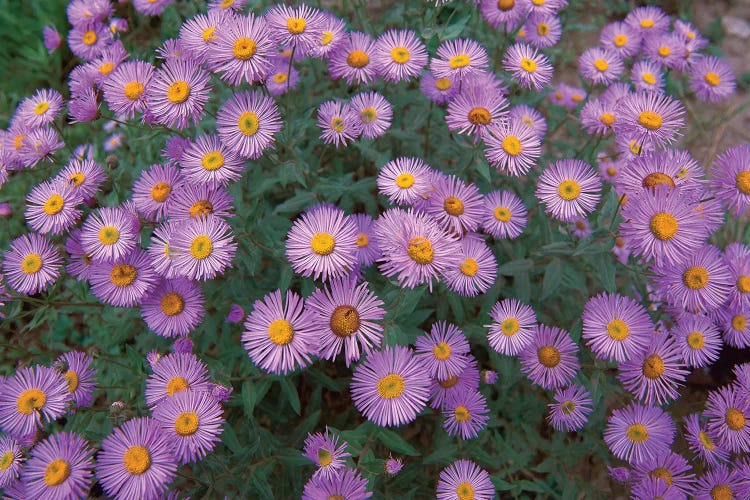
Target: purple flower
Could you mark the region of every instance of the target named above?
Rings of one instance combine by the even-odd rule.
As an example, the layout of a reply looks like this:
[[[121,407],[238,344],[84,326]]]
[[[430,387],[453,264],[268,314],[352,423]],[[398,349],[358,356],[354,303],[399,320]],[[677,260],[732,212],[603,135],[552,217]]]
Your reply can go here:
[[[546,134],[548,129],[545,117],[536,109],[526,104],[518,104],[511,107],[509,113],[509,120],[512,122],[518,121],[522,122],[525,126],[533,131],[541,141]]]
[[[739,242],[733,242],[726,246],[724,253],[724,260],[730,272],[734,286],[730,289],[729,304],[746,307],[750,305],[750,247]]]
[[[27,203],[25,218],[31,228],[41,233],[62,234],[68,230],[75,224],[82,214],[81,210],[76,207],[82,203],[81,194],[64,183],[45,181],[33,188],[26,199]]]
[[[653,336],[654,326],[645,308],[630,298],[616,294],[608,294],[604,293],[591,298],[584,307],[583,316],[582,336],[587,342],[588,347],[592,349],[598,358],[623,362],[646,350]]]
[[[33,232],[20,236],[10,242],[10,249],[4,252],[3,256],[2,271],[9,286],[20,293],[32,295],[43,291],[59,277],[59,271],[62,261],[59,251],[43,236]]]
[[[468,355],[470,351],[470,346],[463,332],[454,325],[443,322],[433,323],[430,333],[419,336],[415,342],[415,358],[421,360],[430,377],[444,380],[460,374],[468,364]]]
[[[535,195],[545,206],[545,212],[552,217],[565,222],[571,222],[577,217],[586,216],[594,210],[600,198],[601,184],[600,178],[590,165],[580,160],[574,159],[564,159],[556,162],[546,168],[539,179]]]
[[[729,452],[716,444],[707,431],[704,424],[701,420],[701,415],[696,413],[685,416],[684,437],[688,444],[691,451],[704,463],[712,467],[716,467],[729,460],[730,456]]]
[[[501,122],[487,128],[483,138],[486,144],[485,155],[489,164],[504,174],[521,177],[525,175],[536,163],[541,155],[541,140],[537,134],[536,130],[520,120],[512,120],[505,122]]]
[[[641,37],[640,33],[632,28],[626,23],[617,21],[608,24],[600,31],[600,44],[603,48],[616,53],[623,59],[636,55],[640,49],[641,41]]]
[[[263,17],[257,17],[252,13],[245,16],[227,16],[217,21],[216,29],[210,33],[215,36],[215,46],[211,47],[207,52],[209,66],[215,71],[219,73],[222,80],[233,86],[238,86],[244,81],[250,84],[265,80],[271,67],[271,60],[274,54],[275,45],[268,31],[267,24]]]
[[[750,452],[750,399],[740,390],[734,390],[730,387],[726,386],[709,393],[704,414],[708,419],[707,430],[711,438],[722,448],[733,453]]]
[[[385,80],[396,83],[402,80],[408,80],[419,75],[428,62],[428,56],[424,43],[419,39],[414,31],[408,30],[389,30],[380,35],[375,42],[373,53],[373,63],[377,71]]]
[[[171,279],[180,276],[180,271],[174,264],[174,258],[175,254],[169,245],[172,236],[180,224],[179,222],[167,221],[157,226],[152,233],[150,245],[147,251],[150,258],[153,270],[159,275],[167,279]]]
[[[349,104],[350,110],[352,113],[358,116],[361,123],[361,134],[364,139],[373,139],[382,136],[390,128],[393,112],[391,104],[380,94],[376,92],[363,92],[352,97]]]
[[[187,53],[191,54],[192,58],[201,63],[206,63],[208,58],[209,52],[213,51],[216,43],[217,35],[216,30],[226,23],[226,12],[220,9],[210,9],[207,14],[198,14],[184,22],[180,28],[179,35],[179,39],[182,46]]]
[[[582,429],[586,423],[590,414],[593,410],[592,401],[590,394],[584,387],[576,385],[572,385],[564,389],[556,389],[554,396],[555,402],[548,405],[550,411],[547,419],[557,431],[573,432]]]
[[[347,32],[346,25],[344,21],[330,13],[323,10],[322,33],[311,52],[311,56],[313,57],[326,59],[334,52],[345,43],[348,37]]]
[[[267,22],[270,35],[274,38],[277,44],[283,46],[289,45],[301,55],[308,55],[317,45],[323,34],[325,23],[324,14],[319,10],[303,4],[293,7],[282,4],[278,4],[272,7],[264,16]]]
[[[625,136],[633,140],[639,145],[663,148],[676,140],[685,124],[685,109],[679,100],[665,94],[654,92],[637,92],[622,99],[617,107],[618,119],[613,126],[618,136]]]
[[[667,32],[669,29],[671,21],[669,16],[662,11],[659,7],[649,6],[644,7],[639,7],[634,9],[628,13],[625,19],[625,24],[643,36]]]
[[[366,418],[383,427],[399,426],[414,421],[425,406],[429,395],[430,380],[421,362],[415,359],[410,349],[402,346],[386,347],[381,351],[371,351],[364,360],[355,370],[352,378],[351,387],[352,398],[357,408]]]
[[[143,171],[133,186],[132,199],[140,215],[149,220],[158,220],[165,216],[169,213],[172,192],[182,181],[181,171],[175,166],[154,164],[148,169]]]
[[[514,239],[521,235],[527,223],[527,211],[521,199],[516,195],[509,191],[494,191],[484,196],[484,207],[481,226],[485,232],[499,239]]]
[[[503,60],[503,68],[512,74],[521,87],[535,91],[539,91],[546,86],[550,84],[554,69],[546,56],[529,45],[522,43],[516,43],[508,48],[505,53]]]
[[[668,149],[660,152],[647,152],[634,158],[627,162],[627,167],[622,169],[617,178],[616,184],[618,191],[631,195],[638,194],[645,190],[654,190],[660,185],[665,192],[677,187],[681,193],[690,194],[700,192],[702,198],[702,184],[699,180],[703,170],[689,152],[672,149]]]
[[[675,338],[656,333],[652,335],[651,344],[644,350],[639,352],[629,359],[621,363],[618,378],[622,383],[624,388],[634,394],[637,400],[641,401],[648,405],[654,404],[661,405],[679,397],[678,387],[684,385],[686,378],[689,373],[682,359],[680,348],[675,342]]]
[[[492,89],[487,90],[482,87],[476,86],[461,92],[452,99],[448,104],[446,119],[449,130],[465,135],[472,136],[475,143],[487,135],[490,127],[502,123],[507,115],[508,101],[500,92]]]
[[[330,53],[329,57],[328,68],[331,78],[336,79],[344,78],[349,85],[360,84],[368,84],[376,77],[377,71],[376,65],[372,61],[374,54],[374,41],[369,34],[358,32],[350,32],[348,36],[334,52]]]
[[[317,351],[317,332],[313,328],[313,320],[303,312],[304,301],[298,294],[288,290],[282,300],[282,293],[278,290],[253,303],[253,310],[248,316],[245,322],[245,330],[242,336],[242,342],[252,361],[265,371],[277,374],[285,374],[307,366],[311,363],[311,355]]]
[[[430,71],[437,79],[446,78],[451,80],[457,82],[472,73],[487,69],[488,65],[488,58],[486,50],[480,44],[475,41],[470,39],[459,38],[457,39],[444,41],[437,49],[436,56],[431,59],[430,66]]]
[[[628,482],[630,475],[630,470],[626,467],[614,467],[608,466],[609,474],[612,479],[618,482],[624,483]]]
[[[562,329],[541,324],[535,327],[534,335],[531,341],[519,354],[522,372],[534,383],[546,389],[555,389],[569,384],[581,367],[577,358],[578,347],[572,340],[568,332]]]
[[[18,480],[24,461],[21,444],[16,441],[12,436],[2,436],[0,439],[0,488],[3,488],[6,494],[10,493],[6,488]]]
[[[23,467],[23,480],[25,484],[25,494],[37,498],[61,499],[74,498],[83,498],[87,496],[93,479],[93,451],[86,440],[74,433],[60,432],[50,436],[34,446],[30,458]]]
[[[217,114],[216,123],[219,136],[223,144],[245,159],[258,159],[266,148],[272,147],[275,135],[281,130],[282,124],[278,108],[273,99],[263,95],[256,90],[251,92],[245,91],[235,94],[222,105]]]
[[[62,354],[56,361],[56,363],[63,363],[67,368],[62,374],[67,382],[68,390],[72,397],[76,407],[81,408],[90,406],[93,401],[93,393],[96,388],[96,375],[97,371],[91,365],[93,360],[81,352],[72,351]]]
[[[104,81],[102,85],[105,100],[110,108],[115,114],[124,116],[131,120],[137,112],[143,112],[146,108],[145,90],[149,85],[155,70],[151,64],[141,61],[129,61],[123,63],[108,77]]]
[[[327,427],[325,433],[321,433],[309,434],[305,441],[302,453],[305,457],[311,460],[317,467],[313,477],[320,476],[326,479],[330,479],[346,470],[346,458],[351,457],[350,453],[346,451],[347,443],[343,442],[339,447],[339,437],[330,434]]]
[[[454,393],[447,399],[442,409],[444,420],[443,427],[449,435],[453,436],[458,435],[465,440],[476,438],[479,432],[485,428],[489,419],[489,409],[485,398],[479,391],[467,391],[469,392]]]
[[[697,484],[691,492],[696,500],[710,500],[742,498],[747,498],[750,493],[750,488],[745,477],[743,477],[741,469],[737,468],[729,469],[725,464],[718,464],[704,475],[698,478]]]
[[[579,58],[579,69],[583,78],[594,84],[599,84],[606,85],[618,80],[624,70],[624,65],[618,53],[601,47],[595,47],[585,50]]]
[[[157,283],[157,276],[151,267],[151,260],[145,252],[139,248],[131,253],[112,260],[96,263],[92,266],[90,280],[91,292],[104,303],[117,307],[132,307],[140,303],[143,298]]]
[[[690,77],[690,87],[696,94],[698,98],[704,101],[712,103],[720,102],[734,94],[736,86],[736,78],[731,64],[728,60],[712,56],[702,56],[698,62],[690,67],[689,71]]]
[[[489,328],[488,341],[491,347],[500,354],[514,356],[520,353],[532,342],[537,324],[537,318],[531,306],[522,303],[513,298],[508,298],[498,302],[493,306],[490,316],[493,322],[485,327]]]
[[[635,63],[631,70],[631,79],[637,91],[651,91],[661,93],[665,85],[664,76],[660,67],[651,61],[647,59]]]
[[[420,89],[426,98],[439,105],[443,105],[448,103],[459,93],[460,87],[450,78],[445,77],[441,78],[436,78],[431,71],[425,71],[422,75],[420,81]]]
[[[497,262],[493,251],[484,241],[480,235],[468,235],[461,240],[461,262],[456,266],[447,269],[443,275],[447,288],[463,296],[475,296],[485,293],[494,285],[497,273]]]
[[[560,20],[554,14],[548,13],[535,13],[528,17],[523,28],[526,34],[526,40],[532,45],[538,48],[546,48],[556,45],[560,40],[562,36],[562,26]]]
[[[433,182],[432,191],[426,201],[419,206],[428,214],[446,231],[460,237],[469,232],[478,230],[482,214],[482,198],[477,187],[473,184],[463,182],[458,176],[440,177]]]
[[[237,304],[232,304],[229,312],[226,318],[227,322],[235,324],[242,322],[245,318],[245,314],[243,308]]]
[[[665,484],[671,488],[677,489],[686,495],[691,493],[695,477],[691,472],[692,468],[686,459],[680,455],[667,451],[647,457],[642,461],[634,465],[630,478],[632,483],[636,484],[650,478],[656,478],[662,480]]]
[[[168,491],[168,485],[175,475],[178,465],[172,451],[172,444],[157,421],[151,418],[135,418],[124,423],[102,441],[101,450],[97,455],[96,474],[105,492],[119,500],[132,498],[155,499]]]
[[[474,462],[467,460],[457,460],[441,471],[437,484],[436,496],[437,500],[449,500],[469,498],[476,500],[492,500],[495,496],[495,489],[488,473]]]
[[[192,353],[194,345],[193,341],[188,337],[180,337],[175,340],[172,346],[173,352],[178,353],[188,353],[186,354]]]
[[[403,467],[403,462],[401,458],[394,458],[389,455],[389,458],[385,462],[384,469],[386,473],[392,476],[399,473]]]
[[[295,67],[289,65],[287,61],[281,58],[276,58],[273,63],[265,82],[266,87],[271,95],[276,96],[283,95],[288,91],[295,88],[299,82],[299,73]]]
[[[205,184],[211,186],[225,186],[234,181],[240,179],[244,170],[244,162],[238,155],[222,144],[218,137],[214,135],[201,135],[186,148],[180,161],[185,178],[189,183],[197,185]]]
[[[191,121],[196,125],[205,114],[204,107],[209,98],[211,89],[210,83],[210,75],[202,69],[195,60],[188,59],[184,60],[174,59],[166,61],[154,74],[146,90],[147,107],[153,118],[153,122],[180,129],[185,129]]]
[[[357,226],[358,231],[356,243],[358,248],[357,254],[359,266],[369,266],[381,257],[381,252],[374,238],[374,221],[370,215],[358,213],[352,215]]]
[[[66,167],[61,170],[55,177],[53,182],[60,182],[68,184],[84,198],[90,198],[95,196],[99,190],[101,184],[105,181],[106,177],[100,165],[91,159],[84,159],[72,158]]]
[[[656,476],[655,477],[647,476],[640,481],[633,484],[631,491],[632,495],[631,498],[635,500],[646,499],[679,500],[683,500],[687,497],[681,490],[671,487],[663,478]]]
[[[205,312],[203,304],[205,299],[198,284],[183,278],[178,278],[171,280],[162,279],[143,299],[141,306],[142,316],[148,327],[159,335],[166,337],[174,337],[186,335],[201,323]]]
[[[203,183],[191,184],[183,183],[173,196],[169,209],[170,222],[177,223],[203,217],[210,215],[224,219],[232,217],[234,208],[231,197],[227,189],[221,186]]]
[[[687,365],[694,368],[708,367],[716,361],[722,348],[722,340],[720,331],[712,321],[704,316],[695,314],[685,314],[677,318],[677,325],[672,334],[681,350],[681,354]]]
[[[171,236],[169,243],[170,252],[174,252],[174,266],[179,274],[193,280],[202,280],[212,279],[218,274],[223,274],[226,269],[231,266],[237,247],[231,227],[222,219],[212,214],[189,220],[178,226]]]
[[[363,129],[363,123],[359,115],[353,110],[349,104],[334,100],[330,100],[321,104],[317,111],[317,125],[322,131],[320,137],[326,144],[332,144],[336,147],[346,147],[348,142],[356,140],[361,134]]]
[[[52,26],[45,26],[43,29],[43,33],[44,45],[50,55],[57,50],[61,45],[63,40],[61,36],[54,25]]]
[[[381,194],[388,197],[390,203],[401,205],[410,205],[427,198],[431,187],[431,169],[422,159],[409,157],[398,157],[386,163],[381,169],[377,178],[378,189]]]
[[[174,3],[175,0],[132,0],[133,6],[136,11],[141,14],[151,16],[160,16],[163,12],[165,8]]]
[[[68,390],[68,385],[64,377],[54,369],[37,365],[18,369],[13,376],[4,380],[0,394],[0,427],[5,433],[18,438],[24,437],[34,433],[46,423],[63,416],[71,399]]]
[[[52,161],[54,153],[65,145],[55,129],[45,127],[41,127],[32,130],[24,137],[21,148],[18,152],[18,157],[23,167],[32,168],[42,161]]]
[[[121,259],[134,251],[139,240],[139,227],[134,227],[128,213],[121,207],[104,207],[88,215],[83,225],[80,237],[80,242],[85,252],[93,262],[107,262],[117,259]]]
[[[674,423],[669,415],[659,408],[639,405],[640,404],[632,403],[624,408],[614,410],[607,421],[603,437],[609,448],[615,456],[632,464],[636,464],[653,455],[669,451],[676,431]]]
[[[304,500],[316,500],[332,498],[343,498],[347,500],[365,500],[371,498],[372,494],[367,491],[368,481],[362,477],[357,470],[345,469],[328,477],[319,474],[313,475],[309,481],[305,484],[301,499]]]
[[[712,179],[711,186],[716,197],[720,199],[725,207],[737,217],[749,212],[750,204],[750,166],[748,166],[747,159],[750,155],[750,144],[743,144],[731,148],[718,155],[711,170]]]
[[[689,56],[685,41],[677,33],[663,33],[644,37],[642,45],[642,49],[643,55],[657,65],[666,68],[682,71],[686,69]]]
[[[442,410],[445,406],[449,398],[465,393],[478,390],[480,381],[480,375],[477,366],[477,362],[471,355],[467,355],[469,361],[467,365],[459,375],[455,375],[443,380],[431,379],[430,384],[430,404],[432,408]]]
[[[594,98],[589,99],[584,105],[580,113],[580,118],[583,128],[591,135],[597,135],[604,136],[612,132],[612,127],[617,118],[615,112],[614,106],[607,102],[599,98]]]
[[[481,0],[479,7],[482,15],[491,27],[508,32],[514,31],[527,16],[529,9],[529,2],[510,0]]]
[[[84,60],[90,60],[94,59],[100,55],[106,47],[112,43],[112,35],[108,27],[104,24],[98,21],[91,21],[78,25],[74,25],[68,34],[67,40],[71,51],[75,55]]]
[[[169,398],[182,391],[209,392],[209,377],[206,365],[193,354],[187,353],[173,353],[160,357],[153,367],[153,372],[148,378],[146,383],[145,396],[147,405],[152,408],[156,407]]]
[[[26,98],[18,105],[14,119],[21,121],[31,128],[35,128],[47,125],[52,124],[63,108],[64,104],[63,99],[59,92],[51,89],[39,89],[30,97]]]

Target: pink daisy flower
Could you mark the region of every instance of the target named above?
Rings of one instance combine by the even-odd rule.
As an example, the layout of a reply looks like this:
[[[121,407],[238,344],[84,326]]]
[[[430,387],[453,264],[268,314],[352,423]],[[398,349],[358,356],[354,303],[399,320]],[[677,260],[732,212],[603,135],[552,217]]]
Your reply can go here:
[[[428,56],[424,44],[412,30],[389,30],[379,36],[374,45],[373,62],[377,71],[386,81],[396,82],[413,78],[419,75],[428,62]]]
[[[222,19],[213,33],[216,38],[214,47],[207,51],[208,65],[215,71],[219,73],[222,80],[233,86],[239,86],[243,81],[250,84],[265,80],[271,67],[271,60],[275,53],[275,44],[270,35],[265,19],[251,13],[245,16],[227,16]]]

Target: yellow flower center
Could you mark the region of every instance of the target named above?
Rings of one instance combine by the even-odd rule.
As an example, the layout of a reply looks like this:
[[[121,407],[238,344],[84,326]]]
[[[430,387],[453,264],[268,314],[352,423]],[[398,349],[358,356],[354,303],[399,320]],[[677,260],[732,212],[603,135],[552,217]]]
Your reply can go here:
[[[730,408],[726,410],[725,417],[725,422],[729,429],[733,431],[738,431],[744,428],[746,423],[746,418],[742,411],[736,408]]]
[[[435,81],[435,86],[438,90],[445,91],[451,88],[452,84],[450,80],[447,78],[440,78]]]
[[[531,73],[535,72],[537,68],[537,64],[534,60],[527,58],[522,58],[520,62],[520,65],[522,69],[530,73]]]
[[[719,85],[721,81],[720,77],[717,73],[713,72],[707,72],[704,76],[704,81],[709,85],[714,86],[714,87]]]
[[[649,85],[654,85],[656,82],[656,78],[653,73],[649,72],[644,72],[642,76],[642,81]]]
[[[325,46],[329,44],[332,41],[333,37],[333,32],[331,31],[325,31],[322,33],[321,40],[321,45]]]
[[[102,63],[99,67],[99,73],[105,76],[110,74],[114,69],[114,64],[111,62],[106,62]]]
[[[430,241],[423,237],[416,237],[409,240],[407,251],[409,257],[418,264],[423,265],[433,263],[434,253],[433,247]]]
[[[746,195],[750,195],[750,170],[740,171],[736,176],[735,179],[736,186],[739,191]]]
[[[566,415],[572,415],[576,408],[576,405],[574,401],[569,400],[564,402],[561,406],[561,411]]]
[[[171,185],[165,182],[157,182],[151,189],[151,195],[153,200],[157,202],[162,203],[167,199],[172,189]]]
[[[507,11],[512,9],[515,5],[515,0],[498,0],[497,3],[497,8],[502,11]]]
[[[467,407],[463,405],[458,405],[454,411],[455,420],[460,423],[467,422],[471,418],[471,414]]]
[[[19,134],[14,137],[13,145],[15,150],[19,150],[23,145],[23,142],[26,137],[26,134]]]
[[[319,448],[317,455],[319,464],[324,467],[329,466],[332,462],[332,454],[327,450],[323,448]]]
[[[377,390],[380,397],[384,399],[392,399],[400,397],[405,388],[405,382],[402,376],[398,374],[392,373],[383,377],[378,381]]]
[[[639,124],[646,128],[650,130],[658,130],[662,125],[663,121],[661,115],[655,112],[651,111],[644,111],[639,114],[638,120]]]
[[[449,215],[454,216],[459,216],[463,214],[465,209],[463,203],[460,199],[450,196],[445,199],[444,204],[444,209]]]
[[[391,56],[393,61],[400,64],[404,64],[408,62],[411,58],[410,53],[408,49],[402,46],[398,46],[391,49]]]
[[[408,189],[414,184],[415,180],[414,176],[408,172],[404,172],[397,176],[395,180],[396,185],[400,188],[404,189]]]
[[[233,54],[236,59],[243,60],[248,60],[252,58],[255,54],[257,49],[257,45],[255,41],[249,38],[243,37],[238,37],[235,41],[233,45]]]
[[[561,361],[561,356],[559,350],[553,346],[544,346],[539,348],[537,353],[539,362],[544,366],[548,368],[553,368],[557,366]]]
[[[174,428],[176,433],[181,436],[189,436],[194,434],[197,432],[199,425],[199,418],[195,412],[189,411],[191,412],[183,412],[178,415],[174,422]]]
[[[460,265],[459,267],[462,274],[469,277],[473,277],[477,274],[478,270],[478,265],[476,260],[472,258],[466,258]]]
[[[144,91],[144,85],[140,82],[136,81],[132,81],[125,84],[124,89],[124,93],[126,98],[132,101],[136,101],[140,98]]]
[[[570,201],[577,199],[580,194],[581,190],[581,186],[577,181],[570,179],[566,179],[561,182],[558,187],[558,194],[563,200]]]
[[[737,278],[736,285],[739,292],[744,294],[750,292],[750,276],[742,275]]]
[[[435,358],[441,361],[447,360],[451,355],[451,349],[449,345],[445,342],[440,342],[434,346],[432,350]]]
[[[182,80],[177,80],[171,84],[168,88],[166,93],[168,100],[173,103],[178,104],[182,103],[186,101],[190,95],[191,90],[189,84]]]
[[[185,304],[184,298],[176,292],[171,292],[164,295],[160,301],[160,305],[162,312],[166,315],[171,317],[179,314],[183,312]]]
[[[171,397],[175,394],[184,390],[189,389],[189,384],[185,378],[180,376],[170,378],[166,386],[166,391],[167,395]]]
[[[649,379],[654,380],[660,378],[664,372],[666,367],[664,361],[658,354],[654,354],[648,357],[647,357],[643,364],[642,368],[644,376]]]
[[[369,240],[368,236],[364,233],[359,233],[357,237],[356,244],[359,248],[362,248],[368,246],[369,242]]]
[[[485,125],[489,124],[492,118],[490,112],[487,108],[481,107],[475,107],[470,110],[468,114],[468,120],[472,123],[476,125]]]
[[[128,264],[117,264],[113,266],[110,275],[110,281],[116,286],[123,287],[131,285],[136,279],[138,275],[137,269],[135,267]]]
[[[517,136],[509,135],[504,138],[501,144],[504,151],[508,154],[512,156],[516,156],[520,154],[522,150],[522,146],[520,141]]]
[[[452,56],[449,60],[449,64],[450,68],[455,69],[466,67],[470,62],[470,57],[466,54],[457,54],[459,55]]]
[[[335,116],[331,121],[330,128],[336,132],[341,133],[343,132],[345,127],[345,123],[343,119],[341,117]]]
[[[335,241],[333,236],[329,233],[315,233],[312,238],[310,244],[311,248],[316,255],[326,256],[330,254],[334,251],[335,247]]]
[[[607,126],[607,127],[611,127],[615,121],[615,115],[611,113],[607,112],[603,112],[599,117],[600,122]]]
[[[710,437],[707,432],[701,431],[700,431],[698,436],[701,443],[704,447],[710,451],[714,450],[716,446],[712,439]]]
[[[626,35],[623,34],[619,34],[614,37],[613,42],[613,43],[616,47],[620,48],[626,45],[628,41],[628,39]]]
[[[193,240],[190,247],[190,252],[191,256],[198,260],[202,260],[208,257],[212,254],[213,249],[213,245],[212,241],[209,236],[205,235],[197,235]]]
[[[645,18],[647,19],[642,19],[639,24],[640,24],[641,29],[642,28],[648,29],[653,28],[654,24],[653,20],[649,18]]]
[[[210,26],[203,29],[202,34],[202,38],[205,43],[209,43],[213,42],[216,38],[216,33],[215,35],[216,27],[214,26]]]
[[[475,500],[475,492],[473,487],[470,482],[465,481],[458,484],[456,489],[456,493],[458,500]]]
[[[678,221],[673,215],[665,212],[660,212],[651,217],[650,223],[650,231],[656,238],[662,241],[666,241],[672,239],[676,234],[678,230]]]
[[[97,41],[98,38],[96,32],[93,30],[88,30],[83,34],[82,39],[82,40],[84,44],[89,46],[94,45]]]
[[[367,124],[371,123],[377,119],[377,113],[374,107],[368,107],[361,110],[360,117],[362,122]]]
[[[287,29],[291,34],[298,35],[304,32],[306,28],[306,23],[305,19],[301,18],[287,18]]]
[[[268,327],[268,335],[270,340],[275,344],[281,346],[287,345],[292,342],[294,335],[293,325],[284,319],[277,319],[270,323]]]
[[[214,171],[224,166],[225,159],[223,154],[219,151],[211,151],[204,155],[201,161],[201,165],[205,170],[210,171]]]
[[[692,331],[687,337],[687,343],[690,348],[694,350],[698,350],[702,349],[705,345],[705,337],[702,333],[697,331]]]
[[[31,415],[34,411],[42,409],[46,402],[46,394],[42,390],[35,388],[24,390],[18,397],[17,402],[17,409],[19,413],[26,415]]]
[[[273,81],[278,84],[282,84],[286,82],[288,77],[286,73],[282,72],[278,73],[276,73],[273,77]]]
[[[520,329],[520,322],[516,318],[512,317],[510,318],[506,318],[500,325],[501,332],[506,336],[510,337],[516,334]]]
[[[671,486],[673,482],[673,477],[671,473],[667,469],[662,467],[659,467],[649,472],[649,476],[656,479],[660,479],[664,480],[667,485]]]
[[[12,451],[8,451],[1,455],[0,456],[0,471],[4,471],[8,469],[12,465],[15,460],[15,456]]]
[[[34,106],[33,111],[36,115],[41,115],[45,113],[49,108],[49,103],[46,101],[41,101]]]
[[[61,459],[55,459],[48,464],[45,470],[44,477],[44,483],[48,486],[52,487],[60,485],[67,480],[71,472],[70,464],[66,461]]]
[[[256,113],[249,111],[244,111],[240,116],[237,122],[239,130],[246,136],[253,136],[258,132],[259,128],[259,119]]]
[[[40,254],[32,253],[25,256],[21,262],[21,271],[25,274],[35,274],[41,269],[42,265],[42,260]]]
[[[189,214],[191,218],[195,218],[199,216],[205,216],[213,213],[213,204],[208,200],[197,200],[189,209]]]
[[[744,331],[747,326],[747,317],[743,315],[739,314],[732,317],[732,326],[734,330],[740,331]]]
[[[345,338],[357,332],[360,326],[360,315],[355,307],[348,305],[342,305],[336,307],[331,315],[329,325],[333,333],[338,337]]]
[[[599,71],[600,72],[606,72],[609,67],[608,63],[606,60],[602,59],[595,59],[593,63],[595,69]]]
[[[132,446],[127,449],[123,456],[123,463],[127,472],[133,475],[140,475],[146,472],[151,467],[151,457],[149,451],[145,447],[138,445]]]
[[[458,376],[452,376],[445,380],[439,380],[438,382],[440,386],[446,389],[452,388],[453,387],[457,384],[458,380]]]
[[[689,288],[693,290],[698,290],[703,288],[709,283],[709,274],[706,268],[699,266],[693,266],[684,271],[683,276],[683,283]]]
[[[644,178],[642,182],[642,186],[646,188],[654,188],[659,185],[663,185],[668,186],[671,188],[675,187],[675,183],[673,178],[666,174],[658,172],[653,173],[649,174]]]
[[[363,51],[357,50],[353,50],[347,57],[347,63],[350,67],[359,69],[364,67],[368,65],[370,61],[368,54]]]
[[[608,323],[606,329],[608,336],[612,339],[616,341],[622,341],[626,339],[629,335],[629,327],[623,320],[619,319],[614,319]]]
[[[222,0],[220,7],[225,9],[230,7],[234,4],[235,0]]]
[[[110,225],[106,225],[100,229],[98,237],[101,244],[106,245],[112,245],[119,241],[120,234],[118,229],[115,227]]]
[[[73,393],[77,390],[79,383],[79,378],[76,372],[72,370],[68,370],[64,375],[64,377],[67,381],[69,393]]]
[[[545,23],[544,22],[540,22],[537,26],[537,32],[539,36],[545,36],[549,34],[550,30],[549,26]]]
[[[637,444],[642,443],[648,440],[649,436],[648,431],[644,424],[636,423],[628,426],[626,433],[627,438],[632,442]]]
[[[84,174],[81,172],[77,172],[70,175],[69,179],[73,184],[73,185],[77,187],[84,183],[86,178]]]
[[[668,57],[671,53],[671,49],[667,46],[660,46],[658,49],[658,55],[662,57]]]
[[[507,222],[511,220],[512,215],[511,211],[507,207],[497,206],[493,212],[494,217],[499,221],[503,222]]]
[[[64,207],[64,200],[61,195],[56,194],[52,194],[45,202],[43,208],[44,213],[48,215],[55,215],[62,211]]]
[[[712,500],[733,500],[735,497],[731,489],[728,485],[723,484],[715,486],[711,490],[710,495]]]

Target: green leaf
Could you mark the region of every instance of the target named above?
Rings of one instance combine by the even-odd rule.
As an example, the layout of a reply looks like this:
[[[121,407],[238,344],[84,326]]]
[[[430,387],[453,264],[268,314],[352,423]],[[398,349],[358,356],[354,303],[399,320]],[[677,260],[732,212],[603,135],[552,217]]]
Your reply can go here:
[[[498,274],[506,276],[514,276],[529,271],[533,265],[533,261],[529,259],[521,259],[519,260],[514,260],[501,265],[498,269]]]
[[[558,292],[562,276],[562,265],[560,259],[553,258],[551,262],[546,266],[542,286],[542,293],[541,300],[543,300]]]
[[[420,453],[400,436],[394,432],[379,427],[376,433],[378,439],[390,450],[403,455],[416,456],[420,455]]]
[[[285,396],[290,405],[297,415],[301,415],[301,406],[299,396],[296,388],[291,379],[285,377],[278,380],[280,384],[282,392]]]
[[[232,426],[228,422],[224,424],[222,436],[222,442],[234,453],[239,453],[242,451],[242,447]]]

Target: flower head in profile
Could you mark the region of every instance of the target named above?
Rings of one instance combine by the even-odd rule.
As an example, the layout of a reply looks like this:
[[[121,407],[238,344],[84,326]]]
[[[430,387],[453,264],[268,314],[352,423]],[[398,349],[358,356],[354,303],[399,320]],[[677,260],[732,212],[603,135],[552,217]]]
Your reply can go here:
[[[346,441],[339,444],[339,438],[335,435],[330,434],[327,427],[324,434],[319,432],[307,435],[302,452],[304,456],[312,461],[317,467],[314,476],[321,476],[325,478],[329,478],[341,472],[346,468],[346,458],[351,457],[350,453],[346,451],[347,445]]]
[[[68,385],[68,391],[71,395],[75,406],[81,408],[90,406],[93,401],[93,394],[96,389],[96,375],[97,371],[92,366],[92,359],[83,352],[69,351],[60,356],[55,362],[66,368],[62,373]]]

